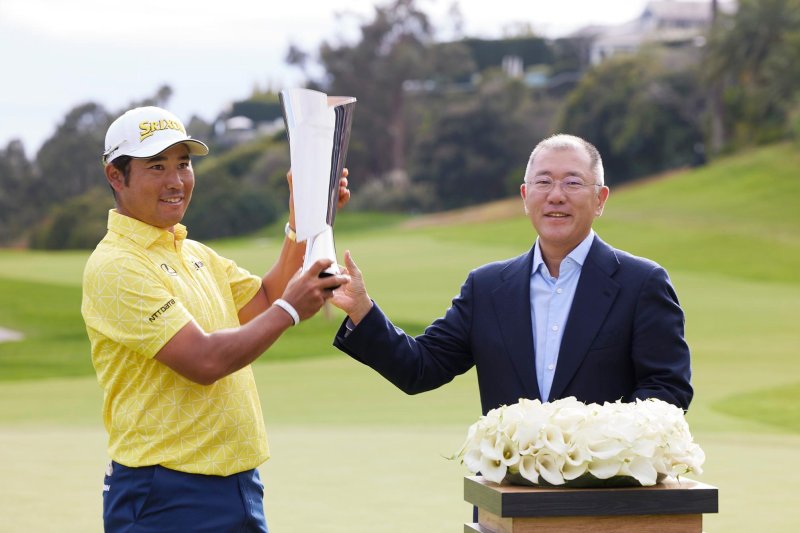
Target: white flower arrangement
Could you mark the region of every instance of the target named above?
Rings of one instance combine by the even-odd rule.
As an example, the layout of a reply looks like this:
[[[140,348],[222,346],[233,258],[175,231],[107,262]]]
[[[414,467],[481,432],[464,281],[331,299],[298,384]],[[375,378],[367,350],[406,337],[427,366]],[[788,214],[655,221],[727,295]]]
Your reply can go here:
[[[668,476],[678,477],[690,473],[701,474],[705,454],[693,440],[681,409],[658,399],[638,400],[634,403],[586,404],[570,397],[543,404],[538,400],[521,399],[517,404],[493,409],[469,428],[467,438],[461,449],[453,458],[459,460],[473,473],[480,473],[485,479],[498,483],[505,481],[510,483],[561,486],[635,485],[650,486]]]

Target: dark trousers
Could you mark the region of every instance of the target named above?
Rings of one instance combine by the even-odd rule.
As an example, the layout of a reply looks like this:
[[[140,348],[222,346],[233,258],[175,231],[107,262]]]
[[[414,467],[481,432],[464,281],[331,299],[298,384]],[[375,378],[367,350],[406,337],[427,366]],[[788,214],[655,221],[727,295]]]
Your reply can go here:
[[[257,469],[228,476],[216,476],[184,473],[157,466],[131,468],[112,462],[104,480],[103,503],[104,528],[106,532],[145,533],[191,532],[236,533],[268,533],[263,507],[263,486]]]

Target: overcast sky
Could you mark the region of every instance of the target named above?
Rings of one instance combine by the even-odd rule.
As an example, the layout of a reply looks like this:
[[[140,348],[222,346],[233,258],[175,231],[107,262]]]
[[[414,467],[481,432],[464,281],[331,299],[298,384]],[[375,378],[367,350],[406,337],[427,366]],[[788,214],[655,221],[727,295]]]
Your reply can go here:
[[[132,1],[85,0],[0,0],[0,50],[4,62],[0,98],[0,150],[13,138],[23,139],[29,158],[52,133],[67,111],[79,104],[91,101],[100,103],[112,112],[122,109],[133,100],[152,95],[163,83],[175,90],[168,107],[186,121],[194,114],[210,121],[231,101],[247,97],[255,86],[281,88],[295,86],[300,82],[299,73],[283,64],[290,41],[313,53],[322,39],[331,42],[355,37],[355,23],[344,24],[335,14],[350,11],[370,18],[375,0],[142,0]],[[540,34],[558,36],[588,24],[622,23],[639,16],[647,0],[458,0],[466,36],[499,37],[515,24],[528,23]],[[453,0],[417,0],[437,27],[447,28],[446,15]]]

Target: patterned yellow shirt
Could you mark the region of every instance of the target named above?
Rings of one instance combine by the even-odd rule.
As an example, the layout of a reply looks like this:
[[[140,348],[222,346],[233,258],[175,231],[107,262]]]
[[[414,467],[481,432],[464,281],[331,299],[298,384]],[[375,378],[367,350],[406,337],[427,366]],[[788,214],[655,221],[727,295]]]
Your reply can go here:
[[[193,319],[205,332],[240,326],[237,313],[259,290],[262,281],[198,242],[186,239],[186,227],[175,225],[174,234],[122,215],[113,210],[109,212],[108,232],[88,260],[84,273],[82,311],[91,345],[93,365],[104,394],[103,417],[109,436],[109,455],[113,460],[130,467],[159,464],[171,469],[192,473],[228,475],[257,467],[269,458],[266,432],[252,369],[248,366],[208,386],[196,384],[154,359],[155,354],[184,326]]]

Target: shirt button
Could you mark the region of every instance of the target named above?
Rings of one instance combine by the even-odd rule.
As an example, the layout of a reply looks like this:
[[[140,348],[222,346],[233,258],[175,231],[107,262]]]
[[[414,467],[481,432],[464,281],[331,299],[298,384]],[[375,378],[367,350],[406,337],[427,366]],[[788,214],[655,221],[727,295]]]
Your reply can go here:
[[[553,325],[552,328],[553,331],[558,331],[559,327],[558,325]]]
[[[556,291],[557,294],[561,294],[563,291],[563,289],[561,288],[557,288]]]
[[[553,364],[549,364],[547,368],[548,370],[552,370],[554,369],[554,365]]]

